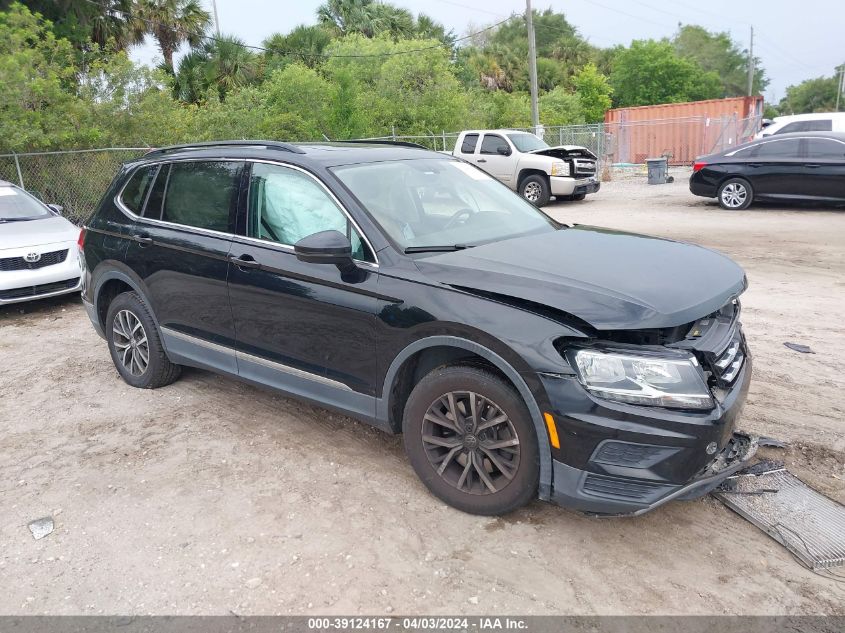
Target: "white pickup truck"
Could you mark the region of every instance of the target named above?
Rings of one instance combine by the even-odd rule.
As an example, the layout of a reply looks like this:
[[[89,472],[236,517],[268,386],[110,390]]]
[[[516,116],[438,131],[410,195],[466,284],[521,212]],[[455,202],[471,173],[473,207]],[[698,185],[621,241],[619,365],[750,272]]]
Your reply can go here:
[[[558,199],[581,200],[589,193],[596,193],[601,188],[596,173],[596,156],[585,147],[564,145],[553,148],[529,132],[504,130],[470,130],[462,132],[459,136],[452,154],[479,167],[517,192],[537,207],[547,204],[553,195]]]

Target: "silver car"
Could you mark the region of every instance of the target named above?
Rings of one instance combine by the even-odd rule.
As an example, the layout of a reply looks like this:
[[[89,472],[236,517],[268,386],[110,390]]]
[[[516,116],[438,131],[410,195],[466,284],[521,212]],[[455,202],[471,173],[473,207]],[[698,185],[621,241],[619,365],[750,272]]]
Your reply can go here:
[[[50,207],[15,185],[0,180],[0,305],[80,291],[81,285],[81,272],[77,244],[81,230],[59,215],[60,207]]]

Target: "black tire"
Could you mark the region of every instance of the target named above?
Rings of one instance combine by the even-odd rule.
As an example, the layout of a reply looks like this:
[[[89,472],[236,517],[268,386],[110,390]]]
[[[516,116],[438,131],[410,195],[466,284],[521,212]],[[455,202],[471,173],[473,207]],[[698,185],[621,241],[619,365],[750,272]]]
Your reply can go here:
[[[585,199],[586,195],[586,194],[581,193],[583,194],[576,194],[571,196],[571,200],[576,201],[581,201]]]
[[[108,346],[116,369],[126,383],[137,388],[153,389],[165,386],[175,381],[181,373],[181,366],[171,363],[167,357],[161,342],[158,330],[147,306],[135,292],[124,292],[116,297],[109,306],[105,323],[105,330]],[[144,363],[144,349],[146,349],[146,363]]]
[[[753,203],[753,189],[751,185],[747,180],[740,178],[730,178],[723,183],[719,188],[717,194],[717,198],[721,207],[727,210],[742,210],[747,208]]]
[[[522,197],[532,204],[538,207],[544,206],[548,204],[551,196],[549,183],[546,177],[535,174],[526,177],[519,183],[519,192]]]
[[[414,470],[429,490],[442,501],[464,512],[480,515],[502,515],[521,507],[535,497],[539,479],[539,453],[537,436],[526,403],[512,387],[490,371],[470,366],[450,366],[436,369],[424,377],[414,388],[405,406],[403,425],[405,449]],[[449,417],[449,394],[461,421],[453,428],[448,427],[455,421]],[[479,419],[483,426],[501,418],[504,414],[507,419],[485,429],[477,430]],[[471,412],[470,398],[475,398],[477,414],[464,416],[464,412]],[[424,437],[434,439],[435,443],[424,441]],[[455,432],[464,424],[461,434]],[[435,415],[441,422],[434,422]]]

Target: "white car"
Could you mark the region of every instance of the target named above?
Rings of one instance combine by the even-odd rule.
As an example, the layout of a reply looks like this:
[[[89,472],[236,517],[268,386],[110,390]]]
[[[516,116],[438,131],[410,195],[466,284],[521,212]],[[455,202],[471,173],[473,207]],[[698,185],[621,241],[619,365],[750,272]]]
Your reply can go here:
[[[755,135],[756,139],[778,134],[797,132],[812,132],[821,131],[845,132],[845,112],[829,112],[827,113],[811,113],[776,117]]]
[[[81,230],[59,215],[60,207],[50,207],[15,185],[0,180],[0,305],[81,291],[81,271],[77,244]]]
[[[597,157],[585,147],[566,145],[552,147],[533,134],[521,131],[503,129],[499,130],[468,130],[460,133],[453,151],[453,155],[473,164],[508,186],[534,205],[541,207],[548,203],[552,195],[558,199],[583,200],[586,195],[597,192],[601,187],[596,175]]]

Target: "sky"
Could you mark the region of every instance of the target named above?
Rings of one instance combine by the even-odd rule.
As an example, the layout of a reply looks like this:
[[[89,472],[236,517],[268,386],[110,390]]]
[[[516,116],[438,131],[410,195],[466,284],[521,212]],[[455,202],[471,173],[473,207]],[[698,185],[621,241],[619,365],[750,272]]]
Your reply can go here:
[[[629,45],[630,40],[669,37],[677,30],[678,24],[697,24],[714,31],[728,31],[743,49],[748,45],[750,28],[754,26],[754,53],[761,61],[771,82],[765,93],[766,101],[776,103],[785,93],[786,87],[808,78],[833,75],[835,67],[845,61],[845,3],[841,0],[804,0],[797,5],[794,1],[780,0],[682,0],[533,0],[533,7],[540,11],[549,7],[564,14],[586,39],[597,46]],[[216,0],[222,33],[236,35],[250,45],[260,45],[265,38],[276,32],[286,33],[299,24],[316,23],[316,8],[322,3],[318,0]],[[406,8],[414,13],[424,12],[453,30],[460,36],[466,34],[469,24],[478,29],[525,10],[525,0],[391,0],[391,4]],[[154,44],[149,41],[131,52],[134,59],[149,63],[160,57]],[[211,13],[212,0],[200,0]]]

